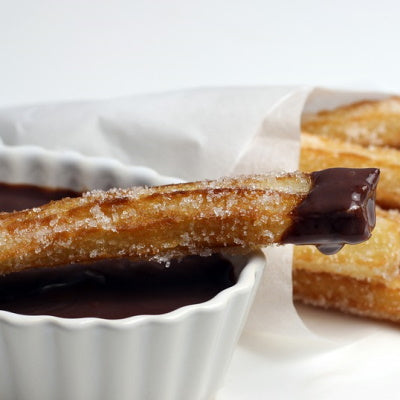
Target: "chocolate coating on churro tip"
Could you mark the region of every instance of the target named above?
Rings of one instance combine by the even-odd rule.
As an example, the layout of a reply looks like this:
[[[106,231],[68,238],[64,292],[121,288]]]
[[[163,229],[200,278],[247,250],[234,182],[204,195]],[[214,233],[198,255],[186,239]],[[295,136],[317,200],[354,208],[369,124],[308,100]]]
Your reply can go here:
[[[375,225],[375,193],[380,171],[375,168],[356,169],[348,168],[333,168],[311,173],[312,187],[307,196],[294,211],[292,216],[293,224],[284,234],[282,238],[282,243],[302,244],[314,244],[323,254],[333,254],[340,250],[344,244],[356,244],[368,239]]]

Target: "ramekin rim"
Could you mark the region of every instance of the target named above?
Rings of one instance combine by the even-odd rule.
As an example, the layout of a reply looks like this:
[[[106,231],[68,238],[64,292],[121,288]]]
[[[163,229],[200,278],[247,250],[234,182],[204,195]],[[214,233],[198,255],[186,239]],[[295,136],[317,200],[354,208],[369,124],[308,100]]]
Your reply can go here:
[[[176,183],[183,182],[183,180],[175,177],[164,175],[149,167],[141,165],[127,164],[123,163],[115,158],[109,157],[96,156],[86,155],[76,151],[70,150],[52,150],[33,145],[12,146],[1,144],[0,147],[0,152],[5,151],[10,154],[29,156],[45,157],[60,161],[59,159],[77,162],[96,167],[105,166],[111,168],[118,168],[127,171],[143,174],[145,178],[149,178],[151,180],[158,180],[166,183]]]

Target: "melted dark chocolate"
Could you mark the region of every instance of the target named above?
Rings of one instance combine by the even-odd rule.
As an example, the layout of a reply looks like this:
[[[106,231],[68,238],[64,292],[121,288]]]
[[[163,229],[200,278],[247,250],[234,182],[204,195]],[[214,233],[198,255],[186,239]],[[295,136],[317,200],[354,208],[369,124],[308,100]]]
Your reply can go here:
[[[294,224],[284,235],[282,239],[282,243],[305,244],[315,244],[322,253],[333,254],[340,250],[344,244],[356,244],[368,239],[375,224],[375,192],[379,177],[379,170],[375,168],[356,169],[346,168],[333,168],[312,173],[312,188],[309,194],[296,209],[293,216]]]
[[[32,269],[6,275],[0,279],[0,309],[26,315],[51,315],[66,318],[95,317],[110,319],[118,319],[137,315],[166,313],[186,305],[199,303],[211,299],[222,290],[233,285],[235,281],[232,264],[218,255],[208,257],[193,256],[185,258],[182,262],[173,261],[168,268],[163,264],[146,262],[136,263],[126,260],[118,260],[98,262],[88,265],[72,265],[59,267],[52,269]]]
[[[137,315],[165,313],[186,305],[199,303],[210,299],[222,290],[233,285],[236,281],[231,263],[219,255],[208,257],[187,257],[181,262],[172,262],[169,268],[160,263],[135,263],[128,260],[111,260],[85,265],[71,265],[54,268],[34,269],[13,273],[0,278],[0,309],[26,315],[50,315],[67,318],[94,317],[116,319]],[[27,185],[16,185],[0,184],[0,211],[13,211],[33,207],[68,196],[74,197],[80,194],[69,190],[49,189]]]
[[[77,197],[81,193],[67,189],[54,189],[22,184],[10,184],[0,183],[0,212],[7,212],[18,211],[39,206],[47,203],[53,200],[58,200],[65,197]]]

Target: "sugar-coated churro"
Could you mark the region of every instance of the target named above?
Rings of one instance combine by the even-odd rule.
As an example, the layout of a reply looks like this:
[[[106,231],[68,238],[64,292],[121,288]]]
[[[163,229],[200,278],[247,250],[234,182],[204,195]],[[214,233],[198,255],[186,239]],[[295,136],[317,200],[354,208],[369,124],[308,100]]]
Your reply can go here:
[[[332,273],[322,272],[317,273],[306,270],[298,269],[293,269],[293,277],[294,297],[306,304],[325,308],[336,309],[348,313],[371,318],[389,320],[395,322],[400,322],[400,277],[395,278],[388,284],[377,281],[358,280],[344,275]]]
[[[347,246],[340,252],[334,255],[326,256],[315,250],[314,246],[298,246],[294,247],[293,270],[293,290],[294,298],[304,303],[326,308],[331,308],[362,316],[395,321],[400,321],[400,213],[396,210],[382,210],[377,207],[377,215],[376,226],[370,239],[363,243],[353,246]]]
[[[400,213],[397,211],[389,211],[376,208],[376,214],[377,218],[375,228],[371,237],[368,241],[354,246],[347,246],[340,252],[331,256],[326,256],[315,250],[313,246],[301,246],[294,248],[294,261],[293,266],[295,270],[303,270],[315,273],[327,273],[339,275],[360,280],[373,281],[383,283],[400,276]],[[324,296],[323,292],[320,296]]]
[[[396,148],[400,148],[400,97],[393,97],[382,100],[368,100],[348,105],[332,110],[322,111],[316,114],[305,114],[302,119],[302,130],[310,133],[360,144],[367,146],[371,145],[382,146],[391,146]]]
[[[190,254],[208,254],[220,250],[244,252],[273,243],[287,243],[318,244],[322,251],[333,252],[346,243],[357,243],[367,239],[375,223],[374,196],[379,173],[377,169],[337,169],[312,173],[298,173],[243,177],[148,188],[114,189],[107,191],[93,191],[76,198],[67,198],[33,209],[11,213],[0,214],[0,274],[31,267],[50,266],[74,262],[86,262],[107,258],[128,257],[138,259],[156,259],[161,261]],[[338,181],[342,182],[343,195],[332,202],[332,194],[337,187]]]
[[[370,240],[364,243],[346,248],[341,252],[330,257],[323,256],[310,246],[297,247],[294,251],[293,274],[294,297],[302,302],[364,316],[400,322],[400,146],[400,98],[396,97],[379,101],[367,101],[353,104],[333,110],[303,117],[300,169],[308,172],[314,168],[351,167],[357,168],[374,166],[381,169],[381,177],[377,192],[377,202],[387,210],[377,209],[377,224]]]
[[[332,168],[336,167],[359,168],[365,168],[373,166],[381,169],[381,175],[379,185],[377,189],[377,203],[386,208],[400,208],[400,150],[380,147],[366,147],[352,143],[345,142],[340,140],[322,137],[303,132],[301,138],[301,146],[300,169],[303,171],[310,172],[320,168]]]

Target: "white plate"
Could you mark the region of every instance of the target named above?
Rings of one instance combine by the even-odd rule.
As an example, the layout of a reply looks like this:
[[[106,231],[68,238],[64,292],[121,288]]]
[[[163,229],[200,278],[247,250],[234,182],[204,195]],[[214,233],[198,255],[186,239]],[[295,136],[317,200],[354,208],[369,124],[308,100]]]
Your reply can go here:
[[[223,389],[218,394],[215,400],[276,399],[327,399],[342,400],[351,398],[356,399],[398,399],[398,387],[400,356],[400,330],[398,325],[351,316],[336,312],[298,305],[297,309],[304,322],[317,336],[308,340],[293,337],[289,338],[268,336],[262,337],[243,335],[235,352]]]

